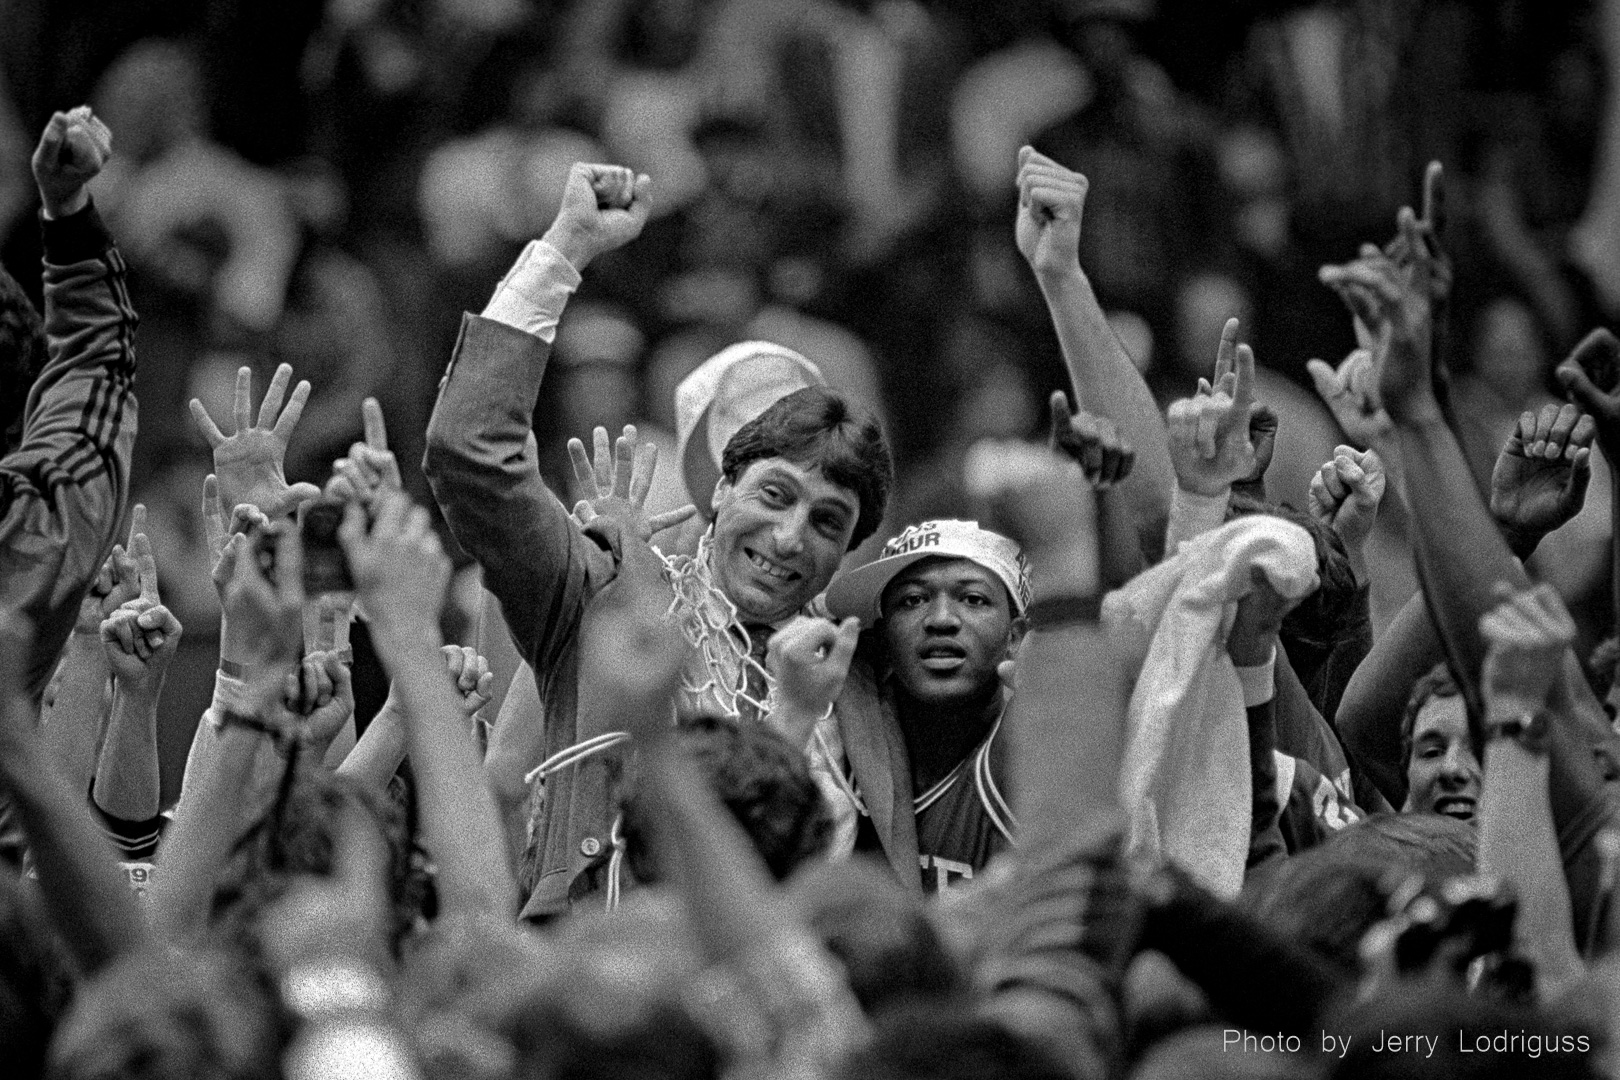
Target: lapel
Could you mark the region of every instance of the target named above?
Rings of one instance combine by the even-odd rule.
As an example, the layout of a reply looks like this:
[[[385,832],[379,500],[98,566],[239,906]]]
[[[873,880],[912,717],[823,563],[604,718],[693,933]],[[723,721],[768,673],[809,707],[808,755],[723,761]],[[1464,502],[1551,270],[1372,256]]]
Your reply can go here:
[[[920,889],[919,855],[912,795],[911,770],[902,732],[872,668],[857,656],[836,706],[839,728],[854,777],[884,851],[902,884],[909,889]]]

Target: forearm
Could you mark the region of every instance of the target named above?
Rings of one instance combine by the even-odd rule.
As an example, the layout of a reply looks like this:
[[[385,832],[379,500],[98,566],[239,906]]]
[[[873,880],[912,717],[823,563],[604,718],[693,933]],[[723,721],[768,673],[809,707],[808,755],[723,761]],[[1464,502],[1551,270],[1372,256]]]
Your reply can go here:
[[[97,633],[76,631],[70,636],[61,660],[63,676],[57,687],[54,703],[43,710],[42,735],[45,746],[75,790],[83,791],[88,787],[97,769],[97,748],[111,703],[109,671],[104,650]]]
[[[160,779],[157,740],[157,712],[162,680],[159,676],[155,686],[137,689],[122,685],[115,687],[113,707],[96,767],[91,794],[96,804],[104,813],[129,821],[143,821],[155,817],[160,809]]]
[[[1335,728],[1358,763],[1393,807],[1405,803],[1407,784],[1402,770],[1401,721],[1413,684],[1445,657],[1424,597],[1420,593],[1404,605],[1348,681],[1335,717]]]
[[[335,771],[341,775],[348,776],[379,790],[385,788],[407,756],[407,740],[404,722],[392,691],[390,697],[368,725],[364,733]]]
[[[1479,677],[1486,649],[1479,631],[1479,619],[1496,605],[1495,585],[1505,582],[1517,591],[1529,587],[1529,579],[1512,554],[1478,493],[1456,437],[1436,411],[1398,424],[1399,441],[1413,523],[1413,538],[1419,573],[1444,649],[1470,703],[1479,704]]]
[[[1493,739],[1487,747],[1480,817],[1479,871],[1501,877],[1512,885],[1519,901],[1514,928],[1515,945],[1535,964],[1539,993],[1549,1001],[1581,975],[1583,969],[1575,944],[1570,899],[1548,797],[1550,766],[1547,757],[1530,753],[1512,739]]]
[[[135,898],[115,864],[114,855],[83,799],[83,789],[74,789],[38,740],[12,741],[1,756],[5,786],[22,821],[47,907],[66,944],[88,973],[140,947],[146,939],[146,929]]]
[[[462,703],[444,667],[438,630],[432,626],[390,629],[373,620],[373,636],[396,689],[421,809],[420,814],[425,839],[439,869],[438,887],[443,906],[447,911],[481,912],[500,917],[510,916],[516,905],[516,886],[494,800],[485,782],[477,750],[463,717]]]
[[[1141,529],[1149,561],[1158,561],[1157,545],[1166,520],[1174,479],[1164,418],[1141,375],[1109,325],[1087,277],[1079,270],[1037,275],[1080,407],[1110,417],[1137,455],[1130,475],[1120,486]]]
[[[253,811],[244,807],[243,791],[251,787],[255,774],[286,764],[267,737],[242,726],[219,727],[205,714],[194,743],[174,821],[160,847],[149,905],[154,929],[170,942],[181,942],[201,930],[206,921],[216,877]]]

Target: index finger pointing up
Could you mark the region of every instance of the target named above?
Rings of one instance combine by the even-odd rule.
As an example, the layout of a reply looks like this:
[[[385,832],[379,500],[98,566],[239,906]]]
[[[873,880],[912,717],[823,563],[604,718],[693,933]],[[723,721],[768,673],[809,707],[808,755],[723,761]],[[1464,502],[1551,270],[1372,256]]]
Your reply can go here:
[[[130,551],[138,568],[141,599],[159,603],[160,599],[155,558],[147,535],[144,531],[132,536]]]
[[[383,412],[376,398],[368,397],[361,403],[366,445],[375,450],[384,451],[388,450],[386,427]]]

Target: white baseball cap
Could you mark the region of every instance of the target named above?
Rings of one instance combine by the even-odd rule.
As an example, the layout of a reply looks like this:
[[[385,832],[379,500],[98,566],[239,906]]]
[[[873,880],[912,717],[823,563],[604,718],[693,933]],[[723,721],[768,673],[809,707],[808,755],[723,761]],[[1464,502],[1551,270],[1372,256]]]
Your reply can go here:
[[[836,620],[855,615],[869,625],[881,617],[880,603],[883,592],[896,575],[914,563],[927,558],[962,558],[973,562],[994,574],[1007,587],[1015,615],[1025,612],[1032,597],[1028,566],[1017,543],[1003,535],[981,528],[977,522],[947,519],[928,521],[909,527],[887,542],[877,560],[837,578],[826,592],[827,609]]]
[[[705,518],[711,516],[710,498],[721,476],[720,466],[726,444],[742,428],[784,397],[806,387],[826,385],[818,367],[800,353],[786,347],[765,341],[746,341],[730,346],[711,357],[684,378],[675,391],[677,434],[676,455],[689,497]]]

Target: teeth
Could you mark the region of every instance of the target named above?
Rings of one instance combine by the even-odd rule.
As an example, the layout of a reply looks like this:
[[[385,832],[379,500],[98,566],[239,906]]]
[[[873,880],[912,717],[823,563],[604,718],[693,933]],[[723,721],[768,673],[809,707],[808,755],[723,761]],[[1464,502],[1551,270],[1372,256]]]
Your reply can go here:
[[[769,576],[779,580],[786,581],[791,580],[793,572],[779,567],[753,552],[747,552],[748,556],[753,564],[763,572]]]

